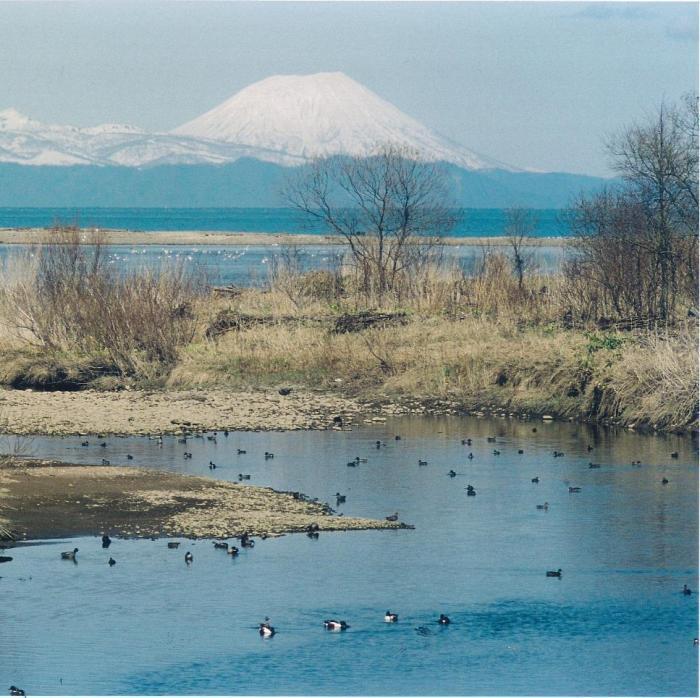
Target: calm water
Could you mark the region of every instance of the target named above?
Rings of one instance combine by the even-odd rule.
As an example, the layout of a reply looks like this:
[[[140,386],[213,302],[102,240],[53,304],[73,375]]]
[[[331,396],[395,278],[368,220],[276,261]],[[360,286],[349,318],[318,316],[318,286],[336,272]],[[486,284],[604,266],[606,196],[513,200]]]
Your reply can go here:
[[[117,228],[137,231],[184,230],[289,233],[299,232],[324,234],[329,231],[320,226],[309,226],[308,222],[301,219],[295,210],[281,208],[60,208],[0,208],[0,227],[44,227],[58,223],[79,225],[85,227]],[[505,209],[462,209],[457,212],[459,223],[451,236],[502,236],[505,223]],[[535,209],[534,213],[539,223],[534,235],[546,237],[568,235],[568,227],[560,218],[561,211],[557,209]]]
[[[183,264],[188,268],[203,272],[211,283],[217,285],[258,285],[268,280],[270,268],[273,258],[281,253],[281,245],[195,246],[170,245],[166,246],[141,245],[129,246],[112,245],[107,248],[108,262],[127,272],[147,268],[161,268],[170,264]],[[341,246],[315,245],[298,248],[298,263],[302,270],[329,269],[339,266],[347,249]],[[472,274],[483,258],[483,250],[478,246],[445,246],[445,256],[460,266],[466,274]],[[559,269],[566,253],[565,247],[557,246],[531,247],[539,272],[552,273]],[[0,273],[5,269],[13,269],[13,257],[25,255],[27,248],[22,245],[0,245]]]
[[[239,472],[251,473],[251,483],[298,490],[332,503],[336,490],[346,494],[345,514],[382,517],[395,511],[416,530],[324,533],[315,542],[300,534],[262,541],[233,560],[206,541],[184,541],[179,550],[168,550],[164,541],[115,540],[107,554],[96,537],[14,549],[14,561],[2,566],[4,602],[0,607],[0,681],[21,686],[31,694],[600,695],[697,695],[698,597],[681,595],[683,583],[698,587],[698,477],[696,444],[687,438],[620,434],[573,425],[533,424],[458,418],[404,418],[347,432],[235,433],[214,443],[199,439],[187,444],[194,458],[183,461],[183,446],[166,437],[163,448],[143,438],[108,438],[108,449],[80,448],[80,438],[35,439],[34,454],[81,462],[131,463],[209,476],[208,460],[217,462],[216,477],[236,479]],[[345,619],[352,627],[343,634],[325,633],[321,623],[327,616]],[[258,637],[255,625],[267,614],[279,631],[271,641]],[[59,551],[79,546],[79,564],[59,560]],[[382,623],[386,608],[401,614],[397,625]],[[452,626],[442,628],[434,622],[441,611],[452,617]],[[369,460],[355,469],[345,465],[356,454]],[[545,570],[563,568],[562,579],[545,578]],[[186,550],[194,552],[194,563],[188,568],[182,559]],[[475,439],[471,450],[459,443],[466,435]],[[478,496],[466,498],[466,484],[474,485]],[[581,493],[569,494],[567,484],[581,486]],[[275,460],[264,461],[264,450],[274,451]],[[110,554],[118,561],[113,569],[105,564]],[[564,451],[565,457],[552,458],[553,449]],[[603,467],[588,469],[591,458]],[[548,500],[547,512],[535,507]],[[376,450],[376,438],[387,444]]]

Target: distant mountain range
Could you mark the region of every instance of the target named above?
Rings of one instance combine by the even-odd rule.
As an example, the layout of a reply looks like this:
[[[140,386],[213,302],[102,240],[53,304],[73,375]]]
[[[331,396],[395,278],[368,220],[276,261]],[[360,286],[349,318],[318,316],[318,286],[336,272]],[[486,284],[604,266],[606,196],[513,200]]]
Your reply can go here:
[[[564,173],[539,173],[519,169],[478,154],[439,135],[342,73],[323,73],[306,76],[273,76],[247,87],[217,107],[167,133],[150,133],[130,125],[108,124],[87,128],[42,124],[10,108],[0,112],[0,206],[282,206],[279,191],[290,167],[302,165],[314,157],[337,154],[370,155],[381,143],[404,144],[426,160],[445,162],[454,181],[456,202],[462,206],[493,207],[520,205],[535,207],[562,207],[581,191],[600,187],[606,180]]]

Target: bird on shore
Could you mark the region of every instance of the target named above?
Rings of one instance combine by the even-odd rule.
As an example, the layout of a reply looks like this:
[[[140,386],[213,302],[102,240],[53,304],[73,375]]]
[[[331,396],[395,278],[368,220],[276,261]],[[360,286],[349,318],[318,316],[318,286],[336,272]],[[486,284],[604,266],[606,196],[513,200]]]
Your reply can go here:
[[[78,551],[77,547],[70,551],[61,552],[61,559],[70,560],[76,561],[76,555]]]
[[[386,521],[393,522],[394,522],[398,521],[399,517],[399,516],[398,512],[395,512],[395,513],[389,516],[385,517]]]
[[[388,609],[385,613],[384,620],[387,623],[394,623],[398,621],[398,614],[390,612]]]
[[[171,549],[175,549],[179,547],[180,543],[180,542],[175,541],[171,541],[167,543],[167,547]]]
[[[17,697],[18,696],[26,696],[26,694],[24,690],[13,685],[9,687],[9,695]]]
[[[259,633],[261,637],[272,637],[276,632],[275,628],[271,626],[269,622],[269,618],[266,617],[264,622],[259,624]]]
[[[692,590],[686,585],[688,584],[684,584],[682,592],[685,595],[692,595]]]
[[[562,576],[562,571],[560,567],[559,569],[555,571],[551,570],[546,571],[546,577],[556,577],[561,578]]]
[[[447,625],[451,623],[449,617],[444,614],[440,614],[439,618],[437,622],[442,625]]]
[[[193,556],[191,552],[189,551],[187,551],[185,555],[185,561],[188,565],[192,563],[193,561]]]
[[[325,628],[330,631],[344,631],[350,627],[345,621],[339,620],[324,620],[323,624]]]
[[[117,564],[116,563],[116,562],[111,556],[108,561],[108,565],[111,567]]]

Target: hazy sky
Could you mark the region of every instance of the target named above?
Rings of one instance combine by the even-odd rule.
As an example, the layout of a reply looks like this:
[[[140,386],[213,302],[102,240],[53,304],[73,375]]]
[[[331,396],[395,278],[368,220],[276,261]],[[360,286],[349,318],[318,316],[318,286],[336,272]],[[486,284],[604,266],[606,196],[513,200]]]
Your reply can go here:
[[[684,92],[698,90],[698,5],[694,3],[538,3],[523,2],[413,3],[270,3],[198,2],[38,3],[0,3],[0,108],[13,107],[41,121],[87,126],[110,121],[134,124],[151,130],[167,130],[215,106],[246,85],[273,74],[342,71],[439,132],[483,154],[512,164],[546,170],[608,174],[602,143],[607,134],[653,110],[662,99],[675,100]]]

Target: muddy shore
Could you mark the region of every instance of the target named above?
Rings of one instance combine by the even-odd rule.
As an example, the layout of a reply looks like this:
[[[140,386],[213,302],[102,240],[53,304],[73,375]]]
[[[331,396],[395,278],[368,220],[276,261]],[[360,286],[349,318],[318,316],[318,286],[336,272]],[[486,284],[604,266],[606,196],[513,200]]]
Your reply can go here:
[[[109,230],[101,229],[105,234],[107,244],[118,245],[209,245],[217,246],[278,245],[306,246],[311,245],[344,245],[345,241],[340,236],[287,233],[212,232],[198,231],[161,231],[145,232],[113,229]],[[33,244],[41,242],[45,237],[47,230],[43,228],[0,228],[0,244]],[[509,244],[505,237],[445,237],[442,242],[453,247],[457,245],[470,246],[491,245],[500,246]],[[566,240],[560,237],[532,238],[530,246],[563,246]]]
[[[0,526],[13,532],[16,539],[42,539],[107,533],[115,537],[151,537],[234,538],[247,531],[254,536],[275,536],[293,532],[303,532],[313,523],[322,531],[332,531],[405,528],[405,524],[380,520],[335,516],[328,505],[310,500],[298,493],[279,492],[272,489],[168,472],[128,467],[70,465],[45,461],[16,461],[0,466]]]

